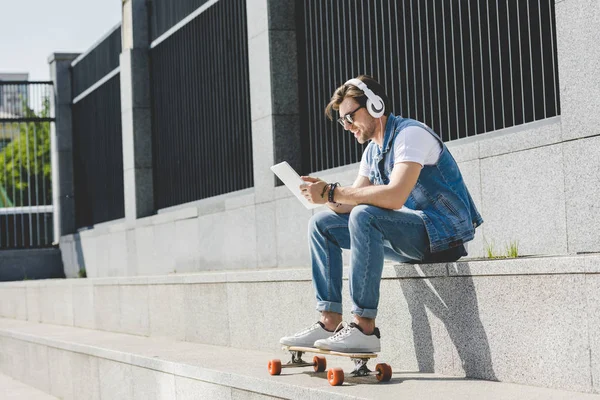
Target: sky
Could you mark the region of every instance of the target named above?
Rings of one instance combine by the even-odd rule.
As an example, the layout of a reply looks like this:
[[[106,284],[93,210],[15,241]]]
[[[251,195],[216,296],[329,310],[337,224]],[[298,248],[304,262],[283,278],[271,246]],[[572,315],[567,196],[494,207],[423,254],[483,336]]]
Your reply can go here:
[[[94,45],[103,35],[121,21],[121,0],[0,0],[0,73],[15,72],[29,73],[29,80],[50,80],[48,58],[54,52],[73,53],[82,53]]]

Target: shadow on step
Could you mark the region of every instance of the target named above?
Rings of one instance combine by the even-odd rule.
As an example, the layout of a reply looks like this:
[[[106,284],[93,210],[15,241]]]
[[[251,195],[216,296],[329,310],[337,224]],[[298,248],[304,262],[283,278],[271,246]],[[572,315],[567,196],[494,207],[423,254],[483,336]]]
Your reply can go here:
[[[418,372],[409,372],[403,371],[401,372],[394,372],[390,381],[382,383],[378,382],[375,376],[357,377],[353,377],[346,373],[344,380],[344,385],[362,385],[377,384],[390,385],[403,383],[405,381],[461,381],[470,380],[469,378],[457,377],[428,376]],[[318,378],[327,381],[327,372],[317,373],[309,371],[303,371],[302,374],[307,375],[312,378]],[[416,377],[415,374],[422,374]]]
[[[420,372],[436,372],[434,357],[434,350],[431,327],[426,310],[428,309],[443,322],[462,362],[462,368],[468,378],[491,380],[497,380],[493,368],[488,339],[480,318],[477,297],[470,271],[467,263],[460,264],[463,277],[457,278],[401,279],[401,287],[411,315],[413,336],[418,365]],[[411,268],[417,269],[422,266],[415,266]],[[456,366],[453,372],[458,373]]]
[[[389,385],[403,383],[401,382],[407,379],[404,379],[396,377],[392,377],[388,382],[380,383],[375,376],[355,377],[352,376],[345,370],[344,385],[351,386],[361,384],[359,385],[372,384],[380,384]],[[320,378],[327,382],[327,372],[319,372],[319,373],[308,371],[303,371],[302,374],[310,376],[312,378]],[[393,373],[393,376],[398,374]]]

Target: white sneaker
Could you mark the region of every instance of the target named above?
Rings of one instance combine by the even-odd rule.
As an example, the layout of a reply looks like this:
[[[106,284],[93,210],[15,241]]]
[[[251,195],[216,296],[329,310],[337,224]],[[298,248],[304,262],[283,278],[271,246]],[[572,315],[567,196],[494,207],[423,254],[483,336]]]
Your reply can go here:
[[[314,347],[325,350],[349,353],[371,353],[380,352],[380,333],[378,328],[375,329],[372,335],[365,335],[357,324],[353,323],[348,324],[343,321],[344,327],[334,335],[328,338],[318,340],[314,343]]]
[[[292,336],[288,336],[280,338],[280,343],[287,346],[312,347],[315,342],[322,339],[326,339],[332,336],[335,333],[325,330],[324,324],[319,321],[310,327],[306,329],[299,332]]]

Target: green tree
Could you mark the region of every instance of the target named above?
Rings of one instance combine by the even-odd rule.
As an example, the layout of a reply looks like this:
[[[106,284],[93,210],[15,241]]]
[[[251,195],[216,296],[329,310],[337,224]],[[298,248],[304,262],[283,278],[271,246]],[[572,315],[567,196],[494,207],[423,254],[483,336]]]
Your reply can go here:
[[[24,123],[5,123],[3,128],[4,132],[11,131],[17,132],[13,140],[0,151],[0,188],[4,188],[5,203],[11,204],[15,206],[44,205],[52,204],[51,180],[50,141],[50,122],[37,121]],[[26,107],[26,118],[45,118],[49,117],[50,106],[49,99],[44,99],[43,107],[38,116],[32,109]]]

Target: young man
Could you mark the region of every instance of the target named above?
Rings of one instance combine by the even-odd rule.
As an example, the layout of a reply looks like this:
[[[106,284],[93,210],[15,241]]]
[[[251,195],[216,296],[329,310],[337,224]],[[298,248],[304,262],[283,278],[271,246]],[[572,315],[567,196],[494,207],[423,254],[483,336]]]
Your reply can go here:
[[[411,263],[452,262],[467,254],[464,244],[473,239],[476,227],[483,222],[466,187],[456,162],[438,135],[421,122],[390,114],[388,99],[381,85],[372,78],[362,75],[345,83],[336,89],[326,109],[327,116],[331,119],[332,109],[340,112],[338,122],[362,144],[370,141],[363,154],[358,175],[352,187],[344,187],[312,177],[301,177],[306,183],[299,187],[304,196],[313,203],[326,204],[332,211],[315,214],[309,222],[309,235],[313,280],[317,298],[317,310],[321,312],[320,321],[295,335],[281,338],[280,342],[285,345],[311,347],[346,352],[380,352],[380,333],[375,324],[384,258]],[[349,281],[354,322],[342,325],[342,248],[352,250]]]

